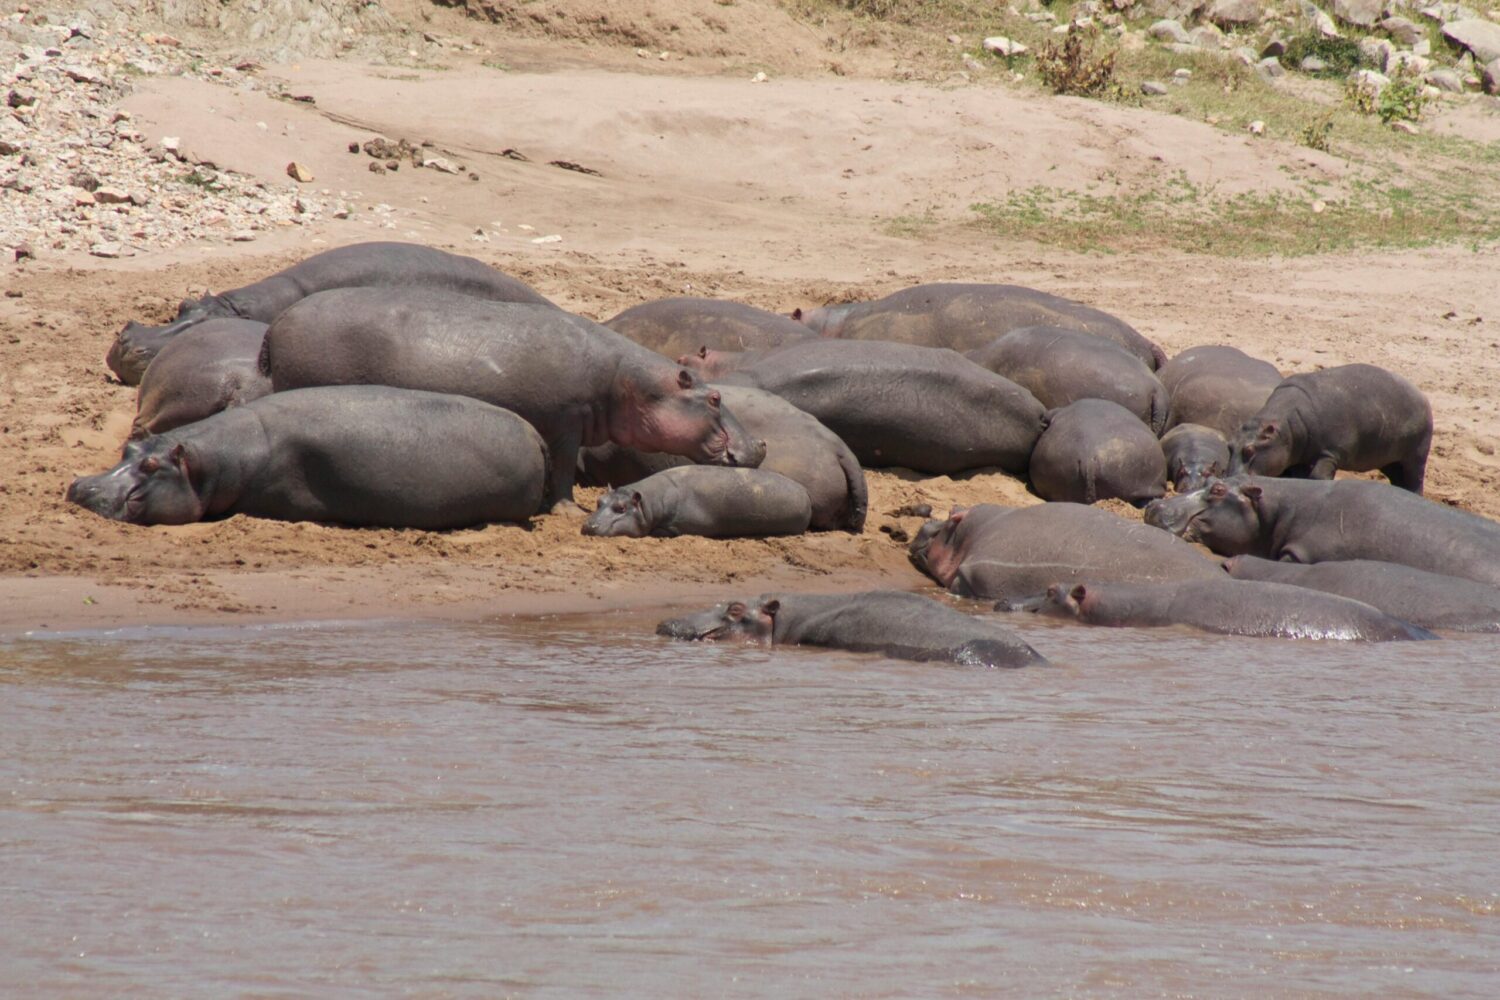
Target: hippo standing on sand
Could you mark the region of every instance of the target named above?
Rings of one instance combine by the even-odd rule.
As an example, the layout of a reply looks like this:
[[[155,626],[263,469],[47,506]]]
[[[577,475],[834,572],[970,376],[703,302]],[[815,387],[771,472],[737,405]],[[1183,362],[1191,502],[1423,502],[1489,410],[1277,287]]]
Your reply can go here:
[[[1167,545],[1148,528],[1099,509],[1072,503],[1050,503],[1024,508],[1007,508],[986,504],[953,511],[945,521],[928,521],[909,545],[911,562],[949,591],[959,595],[988,598],[1017,598],[1038,593],[1054,582],[1106,581],[1173,582],[1222,577],[1221,569],[1191,546],[1173,538]]]
[[[612,441],[623,446],[687,455],[702,463],[747,465],[760,444],[750,441],[728,410],[721,408],[719,393],[660,356],[599,325],[551,306],[486,301],[424,289],[354,288],[317,293],[284,312],[268,329],[260,365],[276,391],[317,385],[378,384],[471,396],[516,412],[535,427],[547,443],[553,467],[546,503],[556,505],[571,501],[579,447]]]
[[[785,316],[736,302],[701,298],[679,297],[644,303],[625,310],[602,324],[643,346],[672,358],[702,349],[721,351],[758,351],[817,336],[805,326]]]
[[[720,538],[803,534],[809,524],[812,509],[807,493],[797,482],[765,469],[729,469],[712,466],[688,465],[668,469],[600,496],[596,510],[582,526],[582,535],[605,537],[672,537],[690,535]]]
[[[69,500],[106,517],[137,524],[181,524],[242,514],[283,520],[442,530],[500,521],[524,521],[537,509],[545,488],[547,456],[540,436],[513,413],[470,398],[376,386],[347,386],[276,393],[200,421],[126,445],[121,462],[107,473],[75,480],[66,494]]]
[[[137,439],[207,418],[217,412],[252,401],[271,392],[270,380],[258,369],[258,359],[267,324],[257,321],[219,317],[206,320],[169,341],[143,373],[137,398],[137,412],[130,436]]]
[[[1184,625],[1211,632],[1241,636],[1371,641],[1436,639],[1430,631],[1389,615],[1360,601],[1283,584],[1243,581],[1222,577],[1185,583],[1087,583],[1051,585],[1043,597],[1023,602],[1023,609],[1093,625],[1120,627],[1156,627]],[[997,610],[1014,610],[1014,604]]]
[[[895,343],[867,343],[852,351],[847,344],[818,339],[780,347],[722,380],[724,385],[745,385],[771,392],[814,416],[847,443],[864,467],[899,466],[942,475],[984,466],[997,466],[1012,474],[1024,475],[1041,428],[1042,406],[1028,391],[950,351]]]
[[[1380,469],[1393,485],[1421,494],[1433,429],[1432,410],[1424,395],[1406,379],[1373,365],[1353,364],[1288,377],[1273,391],[1262,408],[1243,427],[1234,445],[1235,470],[1261,476],[1289,475],[1322,480],[1332,479],[1337,470],[1358,471]]]
[[[1240,555],[1224,560],[1223,567],[1236,580],[1276,582],[1337,595],[1369,604],[1392,616],[1427,628],[1477,632],[1500,632],[1500,588],[1457,577],[1429,572],[1394,563],[1369,560],[1332,561],[1308,565]]]
[[[1220,478],[1227,474],[1231,459],[1230,446],[1223,434],[1213,428],[1193,423],[1181,423],[1173,427],[1160,439],[1160,447],[1166,461],[1168,481],[1172,482],[1176,492],[1183,493],[1198,489],[1213,479]]]
[[[861,465],[845,443],[815,418],[774,395],[751,387],[720,385],[722,405],[730,409],[751,439],[765,442],[764,459],[758,467],[791,478],[803,487],[812,503],[811,530],[846,530],[857,534],[863,529],[868,506],[867,485]],[[687,458],[605,444],[581,449],[579,481],[585,485],[619,487],[629,485],[666,469],[690,463]]]
[[[1258,411],[1282,380],[1282,374],[1270,363],[1251,357],[1233,346],[1211,345],[1191,348],[1176,355],[1155,373],[1170,395],[1171,407],[1168,428],[1185,423],[1194,423],[1215,429],[1229,440],[1236,436],[1243,424]]]
[[[1037,495],[1046,500],[1091,504],[1104,499],[1118,498],[1139,506],[1165,494],[1167,465],[1160,443],[1150,429],[1121,405],[1102,399],[1082,399],[1044,414],[1044,429],[1029,460],[1029,480]]]
[[[1046,326],[1083,330],[1116,342],[1154,370],[1167,361],[1163,350],[1122,321],[1089,306],[1030,288],[1000,284],[933,283],[907,288],[875,301],[823,307],[806,311],[798,310],[792,315],[826,338],[889,341],[964,351],[980,348],[1006,333],[1025,327]]]
[[[105,360],[125,385],[136,385],[149,362],[173,336],[212,317],[237,317],[269,324],[284,310],[312,293],[337,288],[384,286],[432,289],[494,301],[552,304],[528,286],[478,260],[415,244],[396,242],[364,242],[325,251],[253,284],[196,300],[182,301],[175,321],[159,328],[128,322],[111,347]]]
[[[893,590],[848,594],[767,594],[756,598],[728,602],[701,613],[661,622],[656,633],[676,639],[751,642],[766,645],[808,645],[882,654],[888,657],[918,661],[937,661],[994,668],[1045,665],[1048,661],[1007,627],[986,619],[970,616],[932,600],[913,594]]]
[[[1144,521],[1193,542],[1200,542],[1223,557],[1244,554],[1302,563],[1363,559],[1385,561],[1500,586],[1500,524],[1429,500],[1386,484],[1361,480],[1321,481],[1248,477],[1214,481],[1200,490],[1148,504]]]

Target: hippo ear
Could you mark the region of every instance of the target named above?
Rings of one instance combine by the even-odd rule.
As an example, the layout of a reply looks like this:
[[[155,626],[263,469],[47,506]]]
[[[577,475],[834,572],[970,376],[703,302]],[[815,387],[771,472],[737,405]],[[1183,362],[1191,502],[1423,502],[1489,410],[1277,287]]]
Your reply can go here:
[[[709,393],[708,400],[710,406],[716,409],[721,405],[721,395],[718,390],[714,390]]]
[[[956,525],[964,519],[967,514],[967,508],[955,506],[950,512],[949,521]]]
[[[792,311],[790,315],[793,320],[800,322],[803,318],[803,311],[799,306]]]
[[[1266,421],[1259,429],[1257,441],[1270,441],[1274,439],[1279,432],[1279,425],[1274,421]]]
[[[702,360],[706,360],[709,350],[706,345],[701,345],[696,355]]]
[[[643,500],[643,495],[639,492],[633,492],[631,498],[631,502],[634,507],[639,508],[642,506]]]
[[[1069,595],[1073,601],[1081,604],[1084,600],[1087,594],[1087,590],[1085,584],[1077,584],[1071,590]]]
[[[1221,480],[1216,480],[1209,486],[1206,494],[1208,498],[1216,500],[1224,498],[1228,492],[1228,485]]]
[[[1252,503],[1258,505],[1261,500],[1263,495],[1263,490],[1259,485],[1248,484],[1241,487],[1241,494]]]
[[[185,445],[179,442],[169,451],[168,456],[169,461],[174,465],[178,466],[182,466],[185,456]]]
[[[771,599],[761,603],[761,611],[766,615],[773,618],[779,611],[781,606],[778,599]]]
[[[678,374],[677,382],[681,389],[690,389],[694,386],[695,382],[694,378],[691,372],[684,368],[680,368]]]

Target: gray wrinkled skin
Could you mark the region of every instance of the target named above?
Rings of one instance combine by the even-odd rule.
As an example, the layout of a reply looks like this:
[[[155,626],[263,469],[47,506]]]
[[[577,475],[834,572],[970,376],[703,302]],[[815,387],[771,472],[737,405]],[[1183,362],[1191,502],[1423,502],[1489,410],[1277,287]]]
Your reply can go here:
[[[1029,475],[1033,490],[1045,500],[1090,504],[1115,497],[1140,506],[1165,494],[1167,466],[1159,440],[1136,416],[1118,404],[1100,399],[1083,399],[1044,415],[1045,428],[1031,456]]]
[[[1283,378],[1274,366],[1230,346],[1210,345],[1191,348],[1176,355],[1155,373],[1169,394],[1171,410],[1167,428],[1189,423],[1210,427],[1232,440],[1246,421],[1258,411]]]
[[[270,380],[259,370],[257,360],[268,324],[233,318],[212,318],[190,328],[168,342],[142,375],[137,400],[137,412],[131,431],[132,440],[202,420],[222,410],[242,405],[271,392]]]
[[[672,537],[688,535],[721,538],[802,534],[807,529],[812,511],[806,491],[796,482],[778,474],[761,469],[729,469],[711,466],[687,465],[664,470],[634,484],[604,494],[582,528],[583,535],[606,537]]]
[[[625,310],[602,324],[645,347],[674,359],[701,350],[732,352],[760,351],[816,336],[813,332],[789,317],[736,302],[701,298],[676,297],[644,303]]]
[[[1212,480],[1226,475],[1230,464],[1230,446],[1223,434],[1212,428],[1192,423],[1183,423],[1175,426],[1161,438],[1160,447],[1166,461],[1168,481],[1172,483],[1177,493],[1185,493],[1202,487]]]
[[[286,308],[315,292],[348,287],[421,287],[495,301],[526,302],[547,305],[552,303],[525,284],[477,260],[417,244],[379,241],[348,245],[319,253],[259,282],[198,300],[184,300],[173,323],[157,327],[128,322],[108,351],[106,362],[125,385],[137,385],[152,359],[174,336],[213,317],[236,317],[269,324]]]
[[[704,612],[662,622],[656,634],[684,640],[737,641],[773,645],[806,645],[882,654],[889,657],[919,661],[937,661],[993,668],[1045,665],[1048,661],[1006,627],[986,618],[970,616],[918,595],[891,590],[846,594],[766,594],[759,597],[726,602]]]
[[[374,386],[347,386],[276,393],[183,427],[126,444],[120,464],[103,474],[74,480],[67,499],[105,517],[137,524],[180,524],[241,514],[283,520],[444,530],[491,522],[526,520],[539,506],[547,477],[547,455],[539,435],[515,414],[470,398]]]

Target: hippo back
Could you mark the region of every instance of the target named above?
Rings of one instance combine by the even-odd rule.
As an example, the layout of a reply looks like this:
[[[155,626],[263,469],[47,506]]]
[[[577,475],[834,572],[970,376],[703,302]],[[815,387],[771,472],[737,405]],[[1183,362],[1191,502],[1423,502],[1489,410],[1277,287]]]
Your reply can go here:
[[[814,337],[813,332],[793,319],[737,302],[678,296],[630,307],[602,324],[652,350],[672,358],[698,351],[702,348],[720,352],[759,351]]]

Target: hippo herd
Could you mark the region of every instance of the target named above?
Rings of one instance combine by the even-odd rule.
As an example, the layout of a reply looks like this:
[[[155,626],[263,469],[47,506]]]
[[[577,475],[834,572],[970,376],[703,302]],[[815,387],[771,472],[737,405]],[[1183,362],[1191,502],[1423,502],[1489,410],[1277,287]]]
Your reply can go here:
[[[1224,634],[1378,640],[1435,638],[1430,629],[1500,631],[1500,525],[1421,497],[1433,423],[1427,399],[1403,377],[1365,363],[1289,375],[1228,345],[1199,346],[1172,357],[1119,319],[1079,303],[1011,284],[926,284],[879,299],[780,315],[732,302],[677,297],[635,306],[600,324],[571,313],[483,262],[414,244],[375,241],[329,250],[246,287],[185,302],[167,326],[125,325],[106,358],[123,383],[139,385],[137,415],[117,466],[73,482],[67,498],[103,516],[138,524],[178,524],[233,515],[439,530],[574,511],[574,484],[607,487],[581,528],[584,535],[745,537],[862,530],[869,506],[863,468],[889,465],[937,475],[993,467],[1024,479],[1044,504],[1017,509],[982,503],[927,522],[910,542],[911,562],[952,594],[989,601],[998,612],[1033,612],[1096,625],[1184,625]],[[1047,661],[993,615],[966,613],[916,594],[882,591],[843,595],[771,594],[744,597],[658,626],[663,636],[863,649],[910,659],[1013,668]],[[1116,497],[1145,510],[1136,524],[1090,505]],[[1387,483],[1333,477],[1337,471],[1383,473]]]

